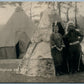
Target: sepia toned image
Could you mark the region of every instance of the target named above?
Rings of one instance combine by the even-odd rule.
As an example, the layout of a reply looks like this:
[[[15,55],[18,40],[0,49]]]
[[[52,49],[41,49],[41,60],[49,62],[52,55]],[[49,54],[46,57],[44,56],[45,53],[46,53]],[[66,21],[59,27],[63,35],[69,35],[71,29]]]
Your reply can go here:
[[[14,2],[0,2],[0,82],[21,82],[19,83],[28,82],[37,82],[41,82],[45,83],[46,82],[51,83],[49,82],[54,82],[59,83],[57,82],[63,83],[68,82],[66,83],[76,82],[76,83],[80,82],[84,82],[84,13],[84,2],[58,2],[50,1],[52,2],[46,1],[38,1],[34,2],[29,1],[25,2],[18,2],[12,1]]]

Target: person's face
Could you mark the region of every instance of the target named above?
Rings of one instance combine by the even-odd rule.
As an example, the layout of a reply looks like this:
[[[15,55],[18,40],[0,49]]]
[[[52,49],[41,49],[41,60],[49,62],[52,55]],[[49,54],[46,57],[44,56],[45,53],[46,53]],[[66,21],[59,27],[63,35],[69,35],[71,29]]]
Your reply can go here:
[[[69,25],[68,30],[68,31],[75,28],[74,27],[73,25]]]
[[[74,27],[71,25],[70,24],[69,29],[72,29]]]
[[[58,26],[55,26],[54,28],[54,32],[58,32]]]

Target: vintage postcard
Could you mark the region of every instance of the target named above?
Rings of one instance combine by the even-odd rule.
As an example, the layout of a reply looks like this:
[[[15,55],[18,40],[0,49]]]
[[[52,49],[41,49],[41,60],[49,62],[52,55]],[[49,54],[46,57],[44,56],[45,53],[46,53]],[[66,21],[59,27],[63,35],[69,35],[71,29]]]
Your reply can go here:
[[[21,83],[25,82],[26,83],[33,82],[37,82],[41,83],[41,82],[45,83],[46,82],[51,83],[49,82],[56,83],[71,83],[76,82],[76,83],[80,82],[80,83],[84,82],[84,13],[84,2],[79,1],[0,1],[0,82],[16,82]]]

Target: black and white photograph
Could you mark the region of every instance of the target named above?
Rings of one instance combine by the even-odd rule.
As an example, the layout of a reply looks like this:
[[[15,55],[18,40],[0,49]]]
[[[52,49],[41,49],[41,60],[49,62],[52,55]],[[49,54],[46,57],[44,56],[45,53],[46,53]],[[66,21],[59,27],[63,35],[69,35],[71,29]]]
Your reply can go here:
[[[84,81],[84,2],[82,1],[32,1],[10,1],[4,2],[6,1],[0,1],[0,82],[4,82],[8,83],[12,82],[21,83],[31,83],[29,82],[38,83],[83,83]]]

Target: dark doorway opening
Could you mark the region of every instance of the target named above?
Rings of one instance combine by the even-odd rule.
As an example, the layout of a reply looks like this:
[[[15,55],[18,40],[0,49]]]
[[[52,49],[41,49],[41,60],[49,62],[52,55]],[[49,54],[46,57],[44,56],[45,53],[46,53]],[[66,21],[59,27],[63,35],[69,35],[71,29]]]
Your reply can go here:
[[[16,59],[22,59],[25,54],[26,54],[27,50],[29,47],[31,43],[30,41],[26,43],[23,42],[25,41],[20,41],[16,44],[15,49],[16,47]]]
[[[20,54],[19,43],[19,41],[16,45],[16,58],[19,59]]]

